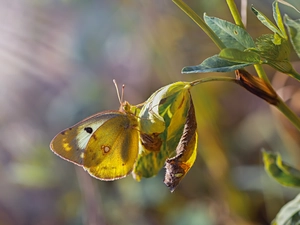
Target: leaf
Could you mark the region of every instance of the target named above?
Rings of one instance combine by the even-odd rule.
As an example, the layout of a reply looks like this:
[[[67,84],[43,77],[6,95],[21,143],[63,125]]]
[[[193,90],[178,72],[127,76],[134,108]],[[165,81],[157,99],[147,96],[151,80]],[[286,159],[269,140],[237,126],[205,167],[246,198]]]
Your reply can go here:
[[[142,145],[146,150],[155,152],[159,152],[161,148],[162,142],[161,138],[159,137],[160,133],[154,133],[150,134],[144,133],[141,130],[140,136],[140,140]]]
[[[300,77],[298,75],[294,76],[294,72],[295,72],[290,62],[288,61],[277,61],[269,60],[265,63],[267,64],[279,71],[283,73],[285,73],[291,75],[292,77],[298,79],[296,80],[300,80]]]
[[[283,0],[277,0],[277,2],[278,2],[289,7],[293,9],[299,13],[300,13],[300,11],[295,7],[289,3]]]
[[[234,24],[224,20],[214,17],[210,17],[205,14],[204,15],[204,19],[206,23],[217,35],[222,41],[227,48],[233,48],[238,49],[242,51],[247,48],[251,48],[255,46],[252,38],[245,29],[242,28]]]
[[[256,53],[257,53],[262,57],[268,60],[275,61],[285,61],[289,60],[290,50],[288,42],[284,39],[280,39],[280,44],[274,44],[274,40],[275,38],[273,34],[266,34],[257,38],[255,44],[256,42]]]
[[[281,155],[278,154],[277,156],[276,163],[279,168],[286,174],[291,175],[300,179],[300,171],[286,164],[282,161],[282,159]]]
[[[281,32],[283,38],[286,39],[287,39],[287,35],[285,29],[282,19],[282,18],[278,4],[277,0],[276,2],[275,0],[272,4],[273,17],[277,25]]]
[[[229,72],[249,66],[253,64],[254,63],[242,63],[232,62],[225,59],[221,58],[217,55],[212,56],[206,59],[200,64],[196,66],[189,66],[185,67],[182,69],[182,73],[196,73],[215,72]]]
[[[276,93],[273,88],[269,85],[262,79],[253,75],[252,75],[245,70],[241,69],[235,71],[237,83],[252,93],[268,102],[269,103],[273,105],[277,105],[279,103],[279,99]]]
[[[281,32],[275,24],[271,21],[262,13],[253,7],[251,7],[251,9],[256,16],[262,23],[263,24],[267,27],[272,31],[275,33],[279,34],[282,38],[283,36]]]
[[[287,26],[289,37],[292,44],[293,48],[297,54],[300,59],[300,20],[294,20],[290,19],[287,15],[285,15],[284,20],[285,25]]]
[[[297,225],[295,224],[299,225],[300,217],[299,218],[300,210],[300,194],[298,194],[295,199],[294,199],[283,206],[272,223],[272,225]]]
[[[197,153],[197,144],[198,140],[197,129],[197,125],[194,108],[192,98],[190,98],[190,107],[187,115],[187,119],[185,123],[183,132],[180,140],[177,146],[176,151],[176,156],[173,157],[166,160],[166,166],[165,164],[166,172],[164,182],[169,188],[172,193],[180,182],[190,169],[193,165],[195,161]]]
[[[140,130],[144,133],[149,134],[156,133],[160,133],[164,131],[165,127],[165,123],[163,119],[159,114],[158,109],[160,98],[161,97],[156,94],[159,93],[161,89],[159,89],[159,90],[150,96],[143,106],[138,115],[140,119]]]
[[[277,162],[279,154],[270,153],[270,152],[263,151],[263,159],[266,172],[278,182],[282,185],[284,186],[293,187],[300,187],[300,179],[299,177],[294,175],[294,174],[297,169],[294,168],[287,164],[283,162],[279,164],[277,164]]]
[[[249,52],[241,51],[237,49],[227,48],[224,49],[223,48],[219,54],[219,57],[226,60],[237,63],[247,63],[256,64],[260,63],[260,55],[254,52]]]
[[[134,178],[139,181],[143,177],[150,177],[156,175],[163,166],[165,162],[165,160],[173,154],[179,141],[185,122],[189,106],[190,95],[189,90],[191,86],[189,82],[178,82],[171,84],[164,87],[155,92],[147,101],[143,108],[149,108],[140,110],[142,111],[150,111],[156,107],[155,112],[157,112],[159,117],[163,119],[165,126],[165,128],[163,132],[159,134],[152,133],[146,137],[141,137],[142,143],[140,147],[141,149],[133,173]],[[141,133],[145,133],[145,130],[156,130],[153,128],[146,128],[145,123]],[[156,143],[158,137],[161,141],[160,149],[156,148],[160,145]],[[151,141],[153,137],[156,144],[152,144]],[[141,118],[141,124],[143,120],[147,120],[146,117]],[[147,140],[150,136],[150,141]]]
[[[285,73],[298,80],[300,80],[300,76],[293,68],[289,60],[290,50],[290,46],[287,40],[280,38],[276,35],[266,34],[268,35],[263,35],[256,39],[256,49],[252,49],[252,52],[253,51],[260,55],[263,60],[263,63],[269,65],[279,71],[283,73]],[[277,38],[276,37],[280,39],[280,41],[275,41],[273,40]],[[280,42],[280,44],[275,44],[275,42]]]

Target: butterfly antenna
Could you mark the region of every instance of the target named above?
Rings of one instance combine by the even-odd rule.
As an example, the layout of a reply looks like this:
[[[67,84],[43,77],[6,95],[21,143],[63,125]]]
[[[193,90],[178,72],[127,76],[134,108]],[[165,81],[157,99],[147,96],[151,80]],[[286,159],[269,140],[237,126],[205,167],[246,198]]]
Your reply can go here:
[[[123,84],[122,87],[121,100],[121,102],[124,102],[124,94],[125,84]]]
[[[118,98],[119,101],[122,106],[123,94],[123,89],[125,88],[122,88],[122,95],[121,99],[120,96],[117,84],[115,79],[113,79],[113,82],[115,86]]]

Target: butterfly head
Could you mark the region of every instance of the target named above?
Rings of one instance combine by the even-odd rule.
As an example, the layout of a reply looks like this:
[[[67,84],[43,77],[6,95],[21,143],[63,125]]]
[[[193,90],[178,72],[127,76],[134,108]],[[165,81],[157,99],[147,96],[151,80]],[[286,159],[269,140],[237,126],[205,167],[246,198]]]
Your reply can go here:
[[[129,102],[125,101],[123,102],[122,102],[120,106],[119,111],[124,113],[129,114],[137,115],[139,111],[138,107],[134,106],[129,104]]]

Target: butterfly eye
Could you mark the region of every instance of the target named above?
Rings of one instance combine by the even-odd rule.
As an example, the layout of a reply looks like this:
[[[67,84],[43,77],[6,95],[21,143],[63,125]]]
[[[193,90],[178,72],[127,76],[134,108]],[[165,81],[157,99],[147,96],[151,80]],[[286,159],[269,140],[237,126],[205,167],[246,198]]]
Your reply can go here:
[[[93,130],[91,127],[87,127],[83,129],[85,130],[85,131],[90,134],[94,131]]]

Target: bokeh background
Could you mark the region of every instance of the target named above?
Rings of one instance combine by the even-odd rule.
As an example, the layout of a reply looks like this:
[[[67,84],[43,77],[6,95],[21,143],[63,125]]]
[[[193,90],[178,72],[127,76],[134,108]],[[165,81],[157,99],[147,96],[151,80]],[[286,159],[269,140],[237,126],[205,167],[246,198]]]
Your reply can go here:
[[[112,79],[116,79],[119,85],[125,84],[125,99],[132,104],[142,103],[159,87],[180,80],[189,81],[214,74],[181,75],[180,71],[185,66],[198,64],[211,55],[217,54],[218,50],[207,36],[170,0],[38,0],[0,0],[0,7],[0,166],[0,225],[16,225],[91,224],[108,225],[121,224],[126,225],[137,224],[154,225],[158,224],[187,225],[222,225],[237,224],[242,225],[269,224],[280,208],[297,194],[297,190],[282,187],[266,175],[263,169],[261,154],[261,147],[283,154],[284,159],[296,166],[300,164],[299,134],[281,114],[261,100],[235,84],[220,82],[208,83],[195,87],[192,92],[197,115],[199,138],[198,157],[193,167],[174,193],[170,193],[163,183],[164,169],[155,177],[137,182],[130,176],[124,179],[112,182],[103,182],[92,178],[80,168],[59,158],[50,151],[49,144],[56,133],[97,112],[109,109],[118,109],[119,103]],[[299,84],[285,75],[276,73],[270,67],[264,67],[278,92],[296,112],[300,113]],[[189,0],[188,4],[201,16],[204,12],[233,22],[224,0],[197,1]],[[270,32],[258,22],[248,7],[252,4],[271,18],[271,1],[248,0],[247,28],[253,37]],[[294,19],[299,18],[295,11],[280,7]],[[300,71],[297,55],[291,55],[296,71]],[[300,4],[298,0],[291,1],[299,10]],[[239,8],[241,1],[236,1]]]

